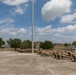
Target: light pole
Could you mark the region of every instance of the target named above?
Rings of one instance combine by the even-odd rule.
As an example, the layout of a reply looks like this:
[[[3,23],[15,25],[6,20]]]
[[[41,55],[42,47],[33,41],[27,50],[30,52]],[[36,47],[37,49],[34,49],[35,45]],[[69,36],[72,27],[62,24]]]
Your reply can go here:
[[[34,53],[34,0],[32,0],[32,53]]]

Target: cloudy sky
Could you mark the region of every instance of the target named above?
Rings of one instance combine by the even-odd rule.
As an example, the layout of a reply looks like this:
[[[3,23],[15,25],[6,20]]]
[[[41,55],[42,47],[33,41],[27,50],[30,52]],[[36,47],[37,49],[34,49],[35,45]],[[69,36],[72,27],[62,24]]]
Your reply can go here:
[[[54,43],[67,42],[69,43],[76,40],[76,0],[35,0],[35,21],[34,36],[35,34],[34,40],[37,41],[41,41],[50,40],[54,42]],[[0,37],[1,37],[5,40],[9,39],[10,38],[19,38],[23,40],[30,39],[31,39],[31,20],[32,22],[31,17],[32,15],[31,14],[32,10],[31,3],[32,5],[31,0],[0,0]]]

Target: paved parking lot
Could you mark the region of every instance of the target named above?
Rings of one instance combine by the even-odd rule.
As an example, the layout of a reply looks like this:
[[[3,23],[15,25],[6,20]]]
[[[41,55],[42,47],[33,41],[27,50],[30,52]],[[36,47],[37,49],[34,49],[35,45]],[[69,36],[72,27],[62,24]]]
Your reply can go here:
[[[50,71],[52,74],[53,75],[76,75],[76,62],[72,62],[71,60],[59,60],[49,57],[39,57],[40,59],[44,64],[45,66],[46,64],[46,66]]]
[[[38,55],[34,54],[29,54],[19,53],[12,51],[2,51],[4,52],[0,52],[0,75],[76,75],[76,63],[72,62],[69,60],[57,60],[51,57],[42,57]]]

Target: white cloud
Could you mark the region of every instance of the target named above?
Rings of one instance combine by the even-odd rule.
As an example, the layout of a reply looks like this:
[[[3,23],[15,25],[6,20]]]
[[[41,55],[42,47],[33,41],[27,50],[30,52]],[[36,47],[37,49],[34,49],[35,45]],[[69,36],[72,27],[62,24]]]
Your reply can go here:
[[[50,25],[48,26],[47,26],[43,28],[37,28],[37,32],[40,34],[44,33],[42,34],[46,35],[44,34],[52,34],[50,33],[54,34],[52,33],[60,34],[58,33],[62,34],[66,33],[64,34],[69,33],[74,33],[72,34],[76,33],[76,25],[69,25],[65,27],[52,28],[52,26]]]
[[[5,40],[9,39],[10,38],[21,38],[22,40],[27,39],[30,37],[27,33],[28,32],[29,34],[30,32],[29,33],[27,29],[23,28],[16,27],[13,25],[8,26],[4,25],[3,28],[1,25],[0,28],[0,37],[1,37]],[[28,36],[25,36],[26,35]]]
[[[31,3],[32,1],[36,2],[38,0],[29,0]]]
[[[23,5],[25,6],[19,6],[13,9],[12,12],[14,14],[24,14],[25,13],[28,6],[28,4]]]
[[[37,32],[39,32],[39,34],[43,34],[51,32],[50,31],[52,26],[50,24],[49,26],[42,28],[37,28]]]
[[[21,35],[26,34],[27,30],[23,28],[19,28],[11,27],[12,26],[5,28],[7,29],[2,28],[0,32],[4,34],[7,34],[12,36],[17,35]]]
[[[50,40],[54,42],[71,42],[75,40],[76,40],[76,24],[74,25],[69,25],[65,27],[52,28],[52,25],[47,26],[42,28],[37,28],[36,34],[35,35],[40,39],[37,40]],[[40,37],[41,38],[39,38],[39,37]]]
[[[8,18],[0,19],[0,37],[1,37],[5,40],[9,39],[10,38],[19,38],[23,40],[30,39],[31,36],[28,34],[30,33],[29,28],[25,29],[27,28],[20,27],[16,27],[14,24],[15,21],[11,18],[9,16]],[[26,37],[26,35],[27,35],[27,36]]]
[[[1,31],[0,32],[4,34],[8,34],[8,36],[11,35],[16,35],[17,29],[11,26],[6,28],[1,28]]]
[[[76,20],[76,13],[72,13],[74,14],[69,14],[62,16],[60,21],[62,22],[60,23],[70,23],[74,21],[75,18]]]
[[[19,34],[25,34],[27,32],[26,29],[22,28],[21,27],[18,31]]]
[[[59,17],[65,13],[69,13],[71,11],[70,8],[72,4],[72,1],[70,0],[52,0],[48,2],[42,7],[42,11],[40,12],[42,12],[42,16],[44,20],[49,21],[54,20],[58,17]]]
[[[75,40],[76,40],[76,24],[74,25],[69,25],[65,27],[63,27],[53,28],[52,25],[50,25],[45,27],[39,28],[40,27],[36,28],[35,35],[35,41],[41,41],[50,40],[54,42],[71,42]],[[0,37],[2,37],[6,40],[10,38],[21,38],[22,40],[31,39],[31,34],[30,34],[31,32],[30,28],[24,29],[26,28],[21,28],[13,26],[15,25],[6,26],[4,25],[2,28],[0,25]]]
[[[2,2],[5,4],[6,4],[10,6],[16,6],[12,9],[11,10],[12,13],[10,13],[14,15],[17,14],[24,14],[26,10],[26,9],[28,6],[28,4],[29,0],[0,0]]]
[[[14,13],[23,14],[24,12],[24,10],[22,8],[18,7],[17,8],[14,12]]]
[[[1,0],[2,2],[8,5],[17,6],[21,5],[22,4],[26,3],[30,0]]]
[[[0,19],[0,24],[8,24],[16,22],[12,19],[13,18],[8,17],[9,18]]]

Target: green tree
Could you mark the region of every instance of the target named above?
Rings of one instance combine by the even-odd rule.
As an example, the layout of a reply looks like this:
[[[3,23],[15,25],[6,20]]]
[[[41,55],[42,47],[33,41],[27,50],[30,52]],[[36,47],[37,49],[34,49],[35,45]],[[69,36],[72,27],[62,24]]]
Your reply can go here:
[[[26,40],[24,40],[21,44],[21,49],[27,49],[27,48],[31,49],[32,47],[32,42],[29,40],[24,41]]]
[[[3,44],[4,46],[5,42],[1,37],[0,39],[0,46],[1,48]]]
[[[73,41],[72,45],[76,45],[76,41]]]
[[[50,41],[44,41],[46,42],[41,42],[40,44],[40,48],[45,49],[52,49],[54,47],[52,42]]]
[[[7,40],[8,45],[9,44],[11,48],[15,48],[15,51],[18,47],[19,49],[21,44],[21,39],[15,38],[16,39],[9,38],[11,39]]]
[[[25,40],[23,41],[22,42],[20,46],[21,49],[25,49],[26,47],[26,41]]]
[[[6,41],[8,45],[9,44],[10,44],[12,40],[12,38],[8,38],[10,39]]]
[[[67,43],[64,44],[65,48],[66,47],[70,45]]]

